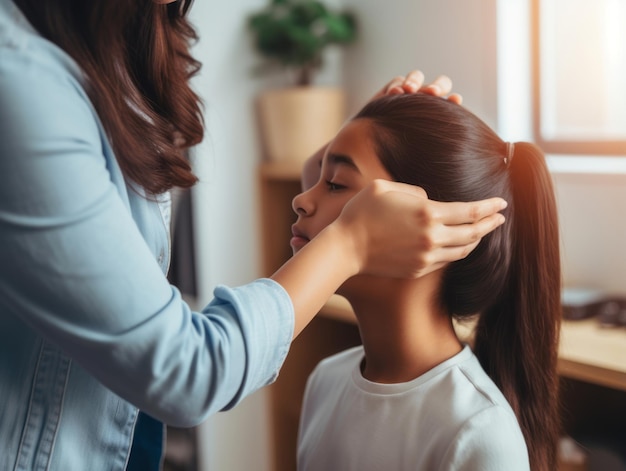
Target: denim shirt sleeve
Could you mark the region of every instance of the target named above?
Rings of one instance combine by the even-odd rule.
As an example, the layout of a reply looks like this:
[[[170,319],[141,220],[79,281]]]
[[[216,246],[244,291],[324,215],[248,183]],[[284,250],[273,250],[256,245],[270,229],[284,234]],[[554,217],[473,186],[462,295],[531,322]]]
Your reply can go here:
[[[293,308],[286,292],[276,283],[266,278],[238,288],[217,287],[214,300],[201,312],[192,312],[175,288],[169,285],[112,179],[104,154],[105,138],[78,78],[53,54],[38,56],[31,53],[28,42],[0,48],[0,316],[17,316],[64,351],[112,391],[158,419],[176,426],[195,426],[213,412],[235,405],[241,398],[274,379],[286,355],[293,330]]]

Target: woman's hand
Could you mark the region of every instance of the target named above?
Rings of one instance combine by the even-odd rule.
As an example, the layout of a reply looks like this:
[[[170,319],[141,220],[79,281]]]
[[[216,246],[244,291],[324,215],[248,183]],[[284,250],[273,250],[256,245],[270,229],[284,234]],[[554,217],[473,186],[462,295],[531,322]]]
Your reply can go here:
[[[450,262],[464,258],[477,246],[482,237],[493,230],[504,222],[504,216],[498,212],[506,207],[506,202],[500,198],[466,203],[443,203],[429,200],[423,189],[410,185],[382,180],[376,180],[350,200],[335,223],[341,229],[344,235],[352,243],[347,246],[353,250],[354,260],[359,260],[358,273],[403,278],[417,278],[440,268]]]
[[[505,202],[500,198],[468,203],[441,203],[429,200],[424,190],[415,186],[383,180],[375,180],[351,199],[344,207],[339,217],[325,228],[276,271],[271,278],[282,286],[291,299],[295,316],[294,337],[300,332],[341,284],[354,275],[363,274],[401,278],[417,278],[433,271],[452,261],[465,257],[476,247],[483,236],[504,222],[504,217],[497,212],[505,207]]]
[[[425,76],[420,70],[413,70],[405,76],[397,76],[389,82],[373,96],[372,100],[376,99],[388,94],[392,95],[408,93],[416,93],[420,92],[442,97],[446,97],[448,100],[458,104],[462,104],[462,99],[461,95],[454,93],[450,94],[452,87],[452,82],[450,78],[445,75],[441,75],[429,84],[424,84]]]

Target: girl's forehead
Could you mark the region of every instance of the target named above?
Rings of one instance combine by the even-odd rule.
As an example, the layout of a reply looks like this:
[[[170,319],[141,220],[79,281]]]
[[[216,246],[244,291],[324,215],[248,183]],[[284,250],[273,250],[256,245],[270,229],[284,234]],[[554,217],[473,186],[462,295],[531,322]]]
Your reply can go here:
[[[323,160],[332,161],[332,155],[342,155],[350,157],[358,157],[358,155],[353,156],[353,154],[362,154],[366,151],[372,151],[373,147],[371,139],[371,124],[366,120],[360,119],[347,122],[340,130],[329,146]]]
[[[358,119],[346,123],[329,146],[324,156],[322,166],[324,168],[332,169],[339,167],[352,170],[361,174],[365,177],[372,178],[387,178],[388,175],[376,153],[376,149],[372,135],[372,125],[370,121],[365,119]]]

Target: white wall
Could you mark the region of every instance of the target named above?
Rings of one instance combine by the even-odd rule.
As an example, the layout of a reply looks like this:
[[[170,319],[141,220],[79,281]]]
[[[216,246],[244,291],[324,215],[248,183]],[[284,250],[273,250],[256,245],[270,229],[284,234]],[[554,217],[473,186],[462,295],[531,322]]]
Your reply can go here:
[[[558,201],[563,253],[563,267],[566,285],[577,287],[595,288],[611,293],[626,294],[626,251],[624,247],[626,232],[626,174],[623,170],[617,173],[611,171],[579,172],[564,169],[553,172]]]
[[[509,38],[509,50],[497,50],[495,38],[522,22],[527,0],[342,0],[356,13],[361,28],[359,41],[350,47],[344,61],[338,53],[331,53],[328,66],[317,82],[344,84],[349,95],[349,111],[354,111],[381,86],[395,75],[420,67],[430,80],[442,72],[452,77],[456,90],[463,95],[465,105],[510,139],[528,139],[530,115],[524,93],[528,93],[528,62],[523,48],[519,46],[524,34]],[[277,76],[262,79],[250,77],[250,71],[257,58],[251,48],[244,26],[246,14],[265,5],[266,0],[241,0],[237,2],[204,2],[197,0],[192,11],[192,20],[197,24],[201,39],[195,53],[205,66],[194,84],[207,103],[207,137],[195,151],[195,166],[202,180],[194,192],[201,304],[210,300],[213,287],[218,283],[237,285],[251,280],[259,275],[256,169],[261,158],[252,102],[260,89],[276,83]],[[612,174],[613,162],[593,175],[572,170],[566,160],[550,157],[555,174],[563,238],[565,279],[568,284],[585,285],[623,292],[626,278],[626,253],[621,242],[626,230],[626,212],[621,208],[626,201],[626,170]],[[214,416],[201,428],[200,447],[203,469],[214,471],[270,470],[267,404],[265,392],[261,391],[230,412]],[[497,11],[504,9],[510,24],[496,28]]]
[[[350,47],[344,63],[345,84],[349,90],[351,111],[356,111],[372,93],[393,77],[417,68],[423,71],[428,80],[445,73],[453,79],[455,89],[463,94],[466,104],[492,126],[496,124],[497,96],[495,68],[496,58],[496,15],[495,0],[439,0],[435,1],[397,0],[344,0],[344,4],[356,13],[361,31],[358,43]]]

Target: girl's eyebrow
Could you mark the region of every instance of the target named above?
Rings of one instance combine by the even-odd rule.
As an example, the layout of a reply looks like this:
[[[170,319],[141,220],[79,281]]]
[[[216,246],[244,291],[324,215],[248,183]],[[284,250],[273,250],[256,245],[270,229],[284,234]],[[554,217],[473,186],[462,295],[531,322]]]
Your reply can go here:
[[[359,169],[350,156],[341,154],[329,153],[327,157],[329,165],[344,165],[357,172],[360,173]]]

